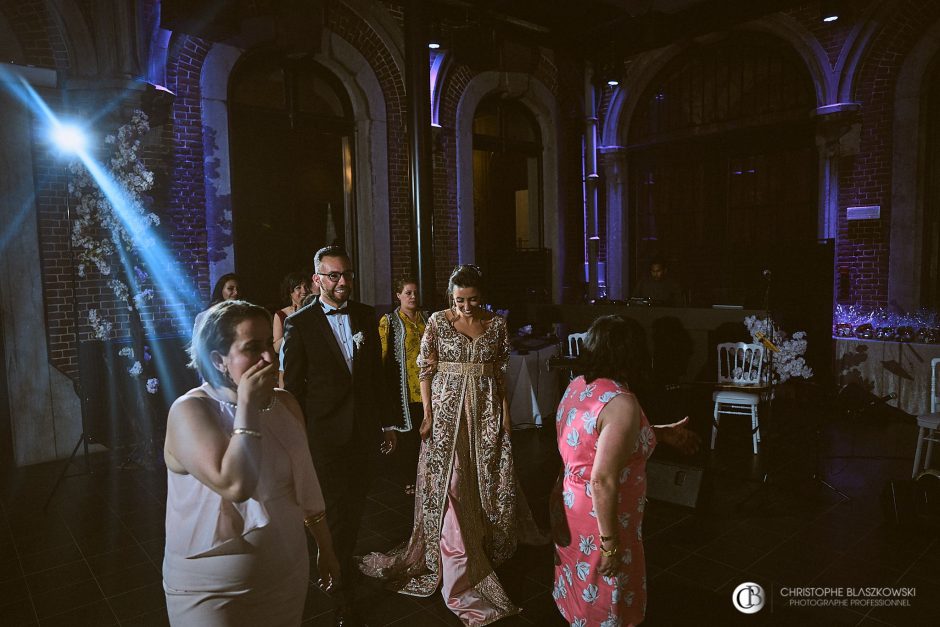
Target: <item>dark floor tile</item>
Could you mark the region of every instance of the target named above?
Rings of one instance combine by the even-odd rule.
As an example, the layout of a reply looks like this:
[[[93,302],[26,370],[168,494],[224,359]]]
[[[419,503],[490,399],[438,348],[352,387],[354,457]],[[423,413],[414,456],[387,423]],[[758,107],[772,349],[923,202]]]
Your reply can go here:
[[[119,624],[110,607],[106,601],[102,600],[56,615],[41,620],[40,627],[105,627]]]
[[[731,567],[698,555],[692,555],[670,567],[670,571],[694,582],[709,590],[717,590],[734,578],[741,578],[739,572]]]
[[[149,584],[162,582],[161,572],[150,562],[143,562],[104,576],[97,577],[98,584],[106,597],[112,597]]]
[[[95,556],[100,554],[112,552],[118,549],[137,544],[137,539],[130,533],[121,527],[108,530],[107,531],[76,539],[76,541],[83,554],[87,557]]]
[[[18,557],[14,555],[11,559],[0,560],[0,588],[4,583],[4,582],[23,577],[22,571]]]
[[[40,594],[33,594],[32,599],[38,616],[41,621],[49,617],[76,609],[104,599],[97,585],[92,579],[85,581],[62,587]]]
[[[379,588],[364,596],[357,598],[356,603],[356,610],[366,624],[387,624],[419,612],[421,608],[411,597]]]
[[[2,618],[2,624],[6,627],[29,627],[38,625],[37,618],[30,600],[27,598],[3,604],[0,604],[0,618]]]
[[[156,538],[154,539],[139,543],[139,545],[144,551],[153,563],[154,562],[160,568],[164,559],[165,543],[164,538]]]
[[[745,569],[768,553],[765,549],[746,544],[727,536],[723,536],[697,550],[697,554],[739,570]]]
[[[32,574],[26,578],[30,591],[33,595],[40,595],[50,591],[93,579],[92,574],[84,560],[76,561]]]
[[[152,583],[110,598],[108,600],[116,616],[122,623],[128,620],[165,607],[165,598],[162,583]]]
[[[542,627],[564,627],[568,623],[561,617],[550,591],[540,594],[520,604],[523,611],[520,616],[532,624]]]
[[[161,609],[150,611],[121,622],[121,627],[169,627],[169,621],[166,609],[161,607]]]
[[[24,574],[27,575],[75,561],[80,560],[84,557],[76,544],[70,544],[38,551],[33,553],[20,555],[20,563]]]
[[[418,612],[411,614],[406,617],[396,621],[385,623],[397,627],[442,627],[451,623],[445,622],[439,617],[433,613],[425,610],[419,610]],[[502,626],[502,620],[498,624]]]
[[[0,585],[0,606],[4,605],[25,599],[29,600],[29,589],[26,578],[22,577],[17,577],[6,581]]]
[[[99,579],[134,565],[150,561],[150,557],[141,546],[134,544],[87,558],[86,560],[94,576]]]
[[[662,537],[659,537],[645,542],[644,550],[647,564],[654,565],[661,569],[666,569],[671,567],[689,556],[692,551],[688,548],[672,544]]]

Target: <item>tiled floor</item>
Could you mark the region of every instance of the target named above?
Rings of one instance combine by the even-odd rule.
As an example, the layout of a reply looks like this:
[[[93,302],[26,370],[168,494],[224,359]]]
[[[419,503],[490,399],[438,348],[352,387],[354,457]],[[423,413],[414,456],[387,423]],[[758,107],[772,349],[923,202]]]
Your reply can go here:
[[[881,412],[850,416],[819,400],[783,399],[778,400],[772,420],[764,420],[765,436],[761,456],[751,456],[748,433],[730,424],[720,437],[718,450],[695,459],[709,469],[701,506],[696,510],[654,501],[647,508],[646,539],[650,597],[646,625],[940,625],[940,540],[929,532],[885,526],[880,497],[887,480],[909,476],[915,431],[912,419]],[[0,625],[167,625],[159,568],[162,560],[165,477],[162,470],[123,469],[106,455],[92,457],[93,473],[67,478],[45,513],[41,508],[62,464],[36,465],[6,476],[0,489]],[[771,592],[783,586],[914,586],[917,592],[909,608],[793,609],[780,608],[780,597],[758,614],[746,616],[731,608],[732,589],[744,581],[755,581]],[[563,626],[551,599],[552,557],[548,547],[521,547],[515,557],[497,571],[511,596],[525,612],[499,624]],[[438,595],[424,600],[389,593],[368,581],[360,588],[359,608],[368,625],[458,625]],[[386,549],[408,536],[413,505],[396,484],[378,479],[370,499],[359,548],[362,552]],[[544,519],[545,495],[556,470],[551,429],[514,434],[517,466],[537,517]],[[304,625],[331,625],[330,601],[321,592],[310,587]],[[691,410],[698,429],[707,435],[707,398],[684,397],[678,404],[680,411]],[[811,480],[819,443],[821,475],[852,498],[846,500]],[[767,485],[755,480],[769,473]]]

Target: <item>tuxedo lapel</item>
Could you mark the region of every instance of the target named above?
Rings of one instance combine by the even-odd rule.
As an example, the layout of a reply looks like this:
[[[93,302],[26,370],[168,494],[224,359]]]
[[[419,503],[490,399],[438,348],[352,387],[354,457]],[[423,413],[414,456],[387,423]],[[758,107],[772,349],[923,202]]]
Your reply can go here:
[[[311,309],[316,325],[324,339],[324,343],[329,347],[331,353],[337,362],[337,365],[342,367],[343,370],[348,372],[346,365],[346,361],[341,349],[318,299]]]

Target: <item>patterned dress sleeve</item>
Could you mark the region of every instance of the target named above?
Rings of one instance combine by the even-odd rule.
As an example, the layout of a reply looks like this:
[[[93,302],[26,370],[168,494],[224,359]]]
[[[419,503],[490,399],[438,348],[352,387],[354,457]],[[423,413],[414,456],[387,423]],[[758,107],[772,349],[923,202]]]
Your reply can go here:
[[[427,323],[425,331],[421,341],[420,351],[417,362],[420,369],[419,374],[419,380],[431,379],[437,371],[438,353],[437,316],[432,316]]]
[[[383,315],[380,319],[378,328],[378,332],[380,340],[382,362],[385,363],[387,359],[389,350],[388,341],[389,316]]]
[[[510,346],[507,327],[505,318],[498,316],[493,320],[493,324],[498,325],[496,329],[496,349],[495,364],[497,371],[497,387],[501,398],[504,395],[506,387],[506,378],[510,353]]]

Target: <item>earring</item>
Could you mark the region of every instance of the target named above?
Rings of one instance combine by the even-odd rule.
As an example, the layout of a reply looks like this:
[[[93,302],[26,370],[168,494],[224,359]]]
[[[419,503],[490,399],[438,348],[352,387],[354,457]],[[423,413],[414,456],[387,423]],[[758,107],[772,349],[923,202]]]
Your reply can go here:
[[[222,374],[226,381],[230,384],[232,388],[237,388],[237,384],[231,376],[228,369],[227,365],[223,365]]]

